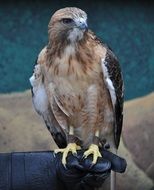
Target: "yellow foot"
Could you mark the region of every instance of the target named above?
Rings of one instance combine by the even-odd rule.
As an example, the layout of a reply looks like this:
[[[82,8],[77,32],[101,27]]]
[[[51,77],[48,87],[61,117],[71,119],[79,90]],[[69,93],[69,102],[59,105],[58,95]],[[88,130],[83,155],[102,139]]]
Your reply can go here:
[[[86,158],[90,155],[93,154],[93,159],[92,164],[96,164],[98,157],[102,157],[101,152],[100,154],[99,147],[97,145],[93,144],[91,144],[88,150],[84,152],[84,153],[83,157]]]
[[[59,153],[59,152],[63,153],[62,159],[62,163],[65,167],[66,165],[66,160],[69,152],[72,152],[73,155],[76,155],[77,154],[77,150],[80,150],[82,148],[80,146],[75,143],[69,143],[66,148],[62,149],[58,149],[54,150],[54,153]]]

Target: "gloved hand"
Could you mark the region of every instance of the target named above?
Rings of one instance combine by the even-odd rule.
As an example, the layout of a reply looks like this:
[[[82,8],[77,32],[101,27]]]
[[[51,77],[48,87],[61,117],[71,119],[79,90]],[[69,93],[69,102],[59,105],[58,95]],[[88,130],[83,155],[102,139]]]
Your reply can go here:
[[[89,157],[85,159],[82,158],[83,154],[83,152],[78,150],[78,155],[77,153],[76,157],[70,154],[68,157],[67,162],[66,169],[59,160],[60,158],[60,161],[62,156],[61,154],[57,154],[56,156],[58,161],[56,165],[57,170],[58,178],[62,182],[64,189],[70,190],[74,189],[75,190],[92,190],[97,187],[99,187],[103,184],[104,180],[108,177],[111,171],[112,170],[116,172],[120,172],[121,173],[125,171],[126,167],[126,161],[118,156],[106,150],[102,150],[103,157],[98,159],[97,164],[93,165],[92,164],[92,157]]]
[[[38,152],[4,153],[0,153],[0,190],[45,190],[73,190],[71,189],[80,190],[92,190],[96,187],[101,186],[104,181],[109,175],[111,170],[118,172],[124,172],[126,165],[126,161],[123,159],[109,152],[110,151],[103,150],[103,158],[99,158],[97,164],[92,166],[91,163],[92,160],[89,156],[86,160],[82,159],[83,152],[78,152],[77,156],[70,155],[68,158],[66,168],[62,165],[61,158],[62,157],[61,153],[57,154],[56,153],[55,157],[53,152]]]

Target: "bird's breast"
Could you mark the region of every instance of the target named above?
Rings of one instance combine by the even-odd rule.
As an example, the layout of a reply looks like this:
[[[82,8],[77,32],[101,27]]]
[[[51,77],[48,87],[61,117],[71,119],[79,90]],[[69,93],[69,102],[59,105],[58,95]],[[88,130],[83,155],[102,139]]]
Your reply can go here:
[[[67,46],[64,51],[59,57],[55,57],[50,67],[51,76],[56,77],[54,76],[59,76],[72,79],[73,78],[76,80],[84,80],[97,77],[101,70],[100,64],[99,63],[101,59],[97,56],[91,53],[81,50],[82,51],[77,51],[74,46],[69,45],[71,46]]]
[[[61,110],[66,112],[72,120],[76,121],[79,115],[86,107],[87,98],[88,94],[88,90],[92,85],[97,86],[97,89],[101,89],[103,87],[99,88],[100,82],[102,86],[103,85],[101,64],[100,66],[99,61],[99,57],[94,61],[90,61],[85,55],[85,53],[81,55],[78,55],[81,57],[77,57],[75,53],[74,55],[72,49],[67,49],[68,52],[62,56],[55,59],[48,70],[48,75],[53,84],[52,87],[54,87],[54,91],[53,93],[58,106],[62,108]]]

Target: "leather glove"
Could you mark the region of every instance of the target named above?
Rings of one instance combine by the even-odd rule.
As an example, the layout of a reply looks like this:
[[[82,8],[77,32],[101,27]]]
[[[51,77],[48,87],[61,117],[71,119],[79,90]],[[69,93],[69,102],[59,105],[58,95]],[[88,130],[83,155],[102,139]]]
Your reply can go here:
[[[79,153],[75,156],[74,156],[70,154],[67,159],[67,162],[66,169],[59,160],[57,163],[57,166],[55,166],[59,169],[57,171],[58,177],[63,184],[65,188],[63,189],[72,190],[72,189],[79,190],[92,190],[97,187],[101,187],[101,186],[106,178],[109,177],[111,170],[121,173],[125,171],[126,167],[126,161],[122,158],[106,150],[102,150],[103,157],[98,159],[97,163],[94,165],[92,165],[92,157],[89,156],[88,158],[84,159],[82,158],[83,154],[82,150],[77,152]],[[56,157],[61,160],[62,154],[57,154]]]
[[[83,153],[79,151],[77,156],[69,155],[66,168],[62,165],[61,160],[62,154],[56,154],[55,157],[53,152],[38,152],[16,153],[0,153],[0,190],[45,190],[69,190],[75,189],[91,190],[97,187],[101,186],[105,179],[109,176],[111,169],[118,172],[124,172],[126,165],[125,160],[103,149],[103,158],[99,158],[97,164],[92,166],[90,157],[84,160],[82,157]]]

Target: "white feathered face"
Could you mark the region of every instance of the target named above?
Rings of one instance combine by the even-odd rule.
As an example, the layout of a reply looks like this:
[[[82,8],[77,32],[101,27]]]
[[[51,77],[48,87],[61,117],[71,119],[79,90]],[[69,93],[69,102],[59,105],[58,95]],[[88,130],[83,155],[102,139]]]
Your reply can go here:
[[[69,7],[71,8],[66,8],[58,10],[52,17],[50,21],[48,26],[49,28],[49,37],[54,38],[58,37],[58,38],[62,39],[66,39],[71,42],[75,42],[81,40],[83,37],[88,28],[87,23],[87,15],[85,12],[78,8],[73,8]]]

